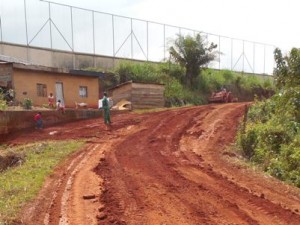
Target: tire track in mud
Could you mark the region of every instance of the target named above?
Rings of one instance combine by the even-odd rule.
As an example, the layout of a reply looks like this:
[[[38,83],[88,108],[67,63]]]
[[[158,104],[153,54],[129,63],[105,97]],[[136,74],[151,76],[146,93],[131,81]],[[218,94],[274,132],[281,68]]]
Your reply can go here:
[[[213,148],[212,142],[210,141],[208,136],[206,143],[202,142],[206,149],[201,148],[201,152],[204,159],[211,162],[212,166],[212,171],[211,176],[216,177],[215,181],[218,181],[209,185],[211,185],[210,189],[214,190],[217,192],[223,193],[222,198],[226,198],[231,202],[246,212],[262,224],[299,224],[300,219],[299,218],[299,191],[297,196],[294,196],[290,193],[290,198],[286,198],[286,193],[293,189],[273,179],[273,185],[276,185],[281,191],[278,192],[277,188],[273,189],[272,193],[265,191],[268,190],[268,183],[266,177],[258,177],[258,179],[251,183],[247,179],[256,176],[249,176],[249,174],[239,173],[233,165],[227,163],[219,157],[224,154],[224,149],[219,149]],[[218,141],[215,143],[227,141],[225,140],[231,137],[224,137],[224,134],[229,131],[227,127],[219,127],[220,132],[213,137]],[[219,114],[223,107],[220,107],[216,112],[207,118],[207,120],[215,122],[215,114]],[[230,113],[235,117],[237,116],[235,111],[231,109],[226,109],[224,116],[225,120]],[[196,146],[199,142],[193,137]],[[191,143],[193,139],[187,140]],[[257,186],[261,188],[255,188],[252,186]],[[285,203],[279,201],[283,199]],[[239,198],[235,198],[238,194]],[[290,207],[286,207],[286,205],[290,205]],[[226,173],[223,171],[227,169]]]
[[[62,127],[50,127],[47,131],[60,130],[60,136],[51,138],[55,139],[78,138],[89,138],[85,148],[72,156],[64,163],[46,184],[35,204],[24,213],[24,224],[71,225],[95,224],[158,225],[294,225],[300,225],[300,191],[280,182],[254,172],[239,164],[233,163],[238,156],[225,148],[234,140],[239,121],[244,112],[245,104],[241,103],[225,104],[183,108],[142,114],[126,114],[113,117],[113,128],[109,131],[104,131],[103,121],[92,120],[69,124]],[[35,133],[11,141],[29,141],[28,137],[35,137]],[[96,196],[88,201],[82,198],[86,194]],[[48,140],[49,136],[42,132],[38,138]]]
[[[150,133],[149,135],[152,139],[153,134],[164,134],[168,134],[168,130],[166,124],[176,124],[180,119],[180,114],[186,119],[181,119],[181,125],[176,125],[177,130],[166,138],[165,145],[160,146],[163,151],[157,152],[153,149],[149,148],[148,151],[153,154],[144,160],[158,159],[161,161],[156,162],[151,165],[146,165],[147,169],[154,170],[155,167],[159,166],[161,167],[166,163],[167,167],[164,168],[157,172],[157,174],[163,174],[163,176],[172,177],[172,179],[164,180],[158,175],[159,181],[157,181],[161,183],[166,182],[167,190],[171,188],[171,192],[175,192],[173,194],[177,195],[176,192],[181,189],[188,191],[188,190],[198,192],[194,187],[193,189],[193,184],[189,184],[189,181],[184,179],[184,178],[171,169],[171,172],[169,166],[174,166],[174,164],[178,164],[178,162],[170,160],[164,156],[172,157],[172,152],[177,154],[177,156],[181,162],[181,155],[176,150],[178,147],[178,143],[182,134],[184,133],[189,124],[193,123],[192,119],[187,120],[186,118],[192,110],[186,110],[181,113],[177,113],[172,116],[168,115],[165,120],[164,118]],[[200,217],[196,216],[193,223],[192,222],[190,217],[187,221],[182,220],[178,223],[178,217],[174,221],[170,221],[167,223],[173,224],[196,224],[202,220],[203,225],[209,219],[205,219],[206,213],[193,212],[189,212],[193,215],[201,215]],[[197,205],[198,204],[193,204],[189,201],[186,200],[185,206],[194,210],[198,208],[199,211],[201,211]],[[143,224],[148,223],[145,221],[135,221],[131,224]],[[201,163],[201,160],[197,162],[197,157],[194,156],[195,165]],[[122,145],[129,145],[132,140],[126,141],[126,143],[122,143]],[[177,182],[181,185],[175,185],[174,187],[173,181]],[[146,136],[146,134],[138,134],[138,136]],[[189,118],[193,118],[195,115],[192,114]],[[159,157],[159,155],[164,157],[161,160]],[[166,149],[172,149],[172,151],[166,151]],[[177,196],[179,200],[182,196]],[[185,198],[189,198],[191,196],[185,196]],[[150,225],[154,221],[150,222],[148,221]],[[188,164],[192,164],[189,160]],[[123,162],[119,161],[120,165]],[[197,111],[195,114],[200,113]],[[181,184],[184,184],[182,188]],[[182,201],[185,201],[183,198]],[[143,163],[146,164],[146,162]]]
[[[70,197],[75,176],[78,172],[86,163],[88,159],[93,153],[98,146],[99,145],[89,145],[86,150],[87,151],[82,152],[79,156],[72,160],[72,161],[66,170],[63,177],[60,180],[60,185],[58,186],[51,202],[49,211],[45,214],[44,223],[46,225],[69,225],[69,220],[68,213],[69,207]]]
[[[209,142],[204,144],[210,145],[209,150],[214,152],[214,148],[223,148],[232,141],[238,124],[238,118],[242,116],[244,108],[244,104],[230,104],[232,105],[198,107],[165,112],[156,113],[150,118],[142,123],[145,128],[132,136],[130,136],[108,154],[104,163],[98,166],[97,171],[100,176],[104,178],[104,184],[107,191],[102,195],[102,200],[106,207],[107,219],[98,223],[101,224],[205,224],[249,224],[253,225],[264,224],[284,224],[295,225],[299,224],[300,218],[299,214],[275,204],[261,196],[254,195],[250,189],[242,188],[238,182],[233,182],[213,167],[215,156],[203,158],[200,151],[197,156],[188,146],[192,143],[182,143],[183,136],[189,136],[187,130],[192,127],[197,127],[197,132],[201,134],[208,130],[209,135],[204,139]],[[215,115],[214,122],[207,127],[203,126],[207,117],[213,114]],[[226,120],[235,121],[229,123],[232,127],[226,128]],[[201,139],[196,140],[198,146],[202,144]],[[229,133],[221,137],[224,130]],[[218,149],[215,154],[221,154]]]

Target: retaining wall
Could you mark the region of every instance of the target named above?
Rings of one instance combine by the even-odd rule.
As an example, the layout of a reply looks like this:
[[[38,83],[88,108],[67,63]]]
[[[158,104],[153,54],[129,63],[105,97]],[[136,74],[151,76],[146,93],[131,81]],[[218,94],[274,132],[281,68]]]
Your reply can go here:
[[[38,65],[55,68],[59,68],[80,69],[90,67],[99,67],[108,70],[113,68],[120,62],[125,60],[129,60],[135,62],[145,62],[140,60],[121,58],[116,57],[99,55],[67,51],[35,47],[17,44],[5,43],[0,41],[0,56],[3,55],[3,60],[10,62],[23,62],[30,63],[34,65]]]
[[[29,128],[34,128],[35,126],[34,115],[39,111],[0,111],[0,135],[5,135],[18,130]],[[43,123],[45,127],[50,126],[55,124],[69,122],[78,120],[83,119],[95,118],[102,117],[102,111],[89,109],[87,110],[66,110],[64,114],[55,110],[51,111],[41,111],[42,115]]]

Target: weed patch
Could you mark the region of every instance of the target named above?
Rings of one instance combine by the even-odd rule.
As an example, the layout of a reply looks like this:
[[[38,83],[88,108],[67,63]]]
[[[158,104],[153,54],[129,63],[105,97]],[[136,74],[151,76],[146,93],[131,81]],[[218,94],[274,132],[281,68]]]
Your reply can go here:
[[[5,170],[0,173],[0,225],[11,224],[16,218],[22,207],[29,201],[33,199],[41,188],[47,176],[52,173],[54,167],[69,155],[82,147],[85,142],[79,141],[62,141],[58,142],[48,142],[38,143],[15,147],[16,148],[6,148],[1,150],[1,155],[9,155],[14,153],[13,157],[22,155],[26,160],[19,164],[12,167],[8,166]]]

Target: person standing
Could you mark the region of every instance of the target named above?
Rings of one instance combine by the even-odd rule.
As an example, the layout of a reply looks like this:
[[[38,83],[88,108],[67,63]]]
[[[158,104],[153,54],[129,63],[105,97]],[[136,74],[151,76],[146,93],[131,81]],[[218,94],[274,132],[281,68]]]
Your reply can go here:
[[[43,123],[41,114],[43,113],[39,112],[34,116],[34,120],[36,123],[36,128],[38,129],[42,129],[43,127]]]
[[[102,107],[104,111],[104,122],[106,125],[110,125],[111,124],[110,115],[110,111],[109,100],[107,96],[107,94],[105,91],[104,96],[102,100]]]
[[[52,93],[50,93],[48,97],[48,105],[50,108],[54,108],[54,97]]]

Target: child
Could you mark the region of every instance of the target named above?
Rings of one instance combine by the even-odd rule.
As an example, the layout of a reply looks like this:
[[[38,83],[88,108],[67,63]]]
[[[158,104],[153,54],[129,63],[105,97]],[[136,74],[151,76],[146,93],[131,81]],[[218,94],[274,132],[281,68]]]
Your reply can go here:
[[[54,108],[54,97],[52,93],[50,93],[50,95],[48,97],[48,104],[50,108]]]
[[[65,113],[65,109],[63,103],[62,105],[61,100],[58,100],[56,104],[57,109],[56,107],[57,111],[62,111],[62,113]]]
[[[34,116],[34,120],[36,123],[36,128],[38,129],[42,129],[43,125],[42,117],[41,116],[41,112],[39,112]]]

